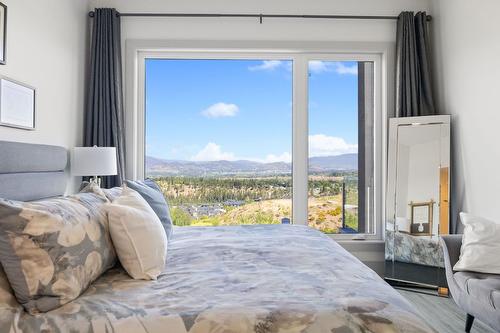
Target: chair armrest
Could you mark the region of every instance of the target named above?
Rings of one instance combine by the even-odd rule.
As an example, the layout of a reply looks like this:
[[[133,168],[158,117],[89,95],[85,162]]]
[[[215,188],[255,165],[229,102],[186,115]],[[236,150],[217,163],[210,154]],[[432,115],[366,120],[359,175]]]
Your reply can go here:
[[[440,243],[442,247],[444,256],[446,270],[453,273],[453,266],[458,262],[460,255],[460,251],[462,243],[462,234],[454,234],[452,235],[448,235],[440,236]]]

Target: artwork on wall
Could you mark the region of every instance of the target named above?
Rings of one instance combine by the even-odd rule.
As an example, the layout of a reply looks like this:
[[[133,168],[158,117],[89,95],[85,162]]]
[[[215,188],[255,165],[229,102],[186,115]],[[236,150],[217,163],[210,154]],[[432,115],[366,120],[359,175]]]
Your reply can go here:
[[[0,78],[0,125],[31,130],[35,129],[35,100],[36,92],[34,88],[29,86],[4,77]]]
[[[428,236],[432,235],[433,209],[434,203],[434,199],[428,202],[416,203],[410,202],[411,212],[411,223],[410,227],[411,235],[420,236]]]
[[[7,22],[7,6],[0,2],[0,64],[5,66],[6,62],[6,44]]]

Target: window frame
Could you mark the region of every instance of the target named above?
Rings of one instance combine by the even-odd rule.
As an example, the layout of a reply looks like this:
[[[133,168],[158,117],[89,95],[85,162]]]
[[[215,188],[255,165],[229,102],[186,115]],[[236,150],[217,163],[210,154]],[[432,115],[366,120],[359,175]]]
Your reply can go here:
[[[126,177],[132,179],[144,179],[145,141],[145,62],[148,58],[164,59],[219,59],[272,60],[292,60],[293,66],[292,93],[293,97],[292,110],[292,220],[294,224],[307,224],[308,213],[308,64],[310,60],[337,61],[372,61],[374,65],[374,176],[373,182],[374,204],[374,211],[367,215],[375,221],[369,221],[368,225],[373,229],[373,233],[365,234],[328,234],[336,240],[383,240],[383,230],[385,193],[387,142],[387,120],[394,105],[393,100],[394,92],[392,88],[394,61],[393,43],[374,43],[370,42],[348,43],[325,42],[219,41],[160,41],[130,40],[126,42],[125,63],[125,98],[126,114],[125,118],[126,138]]]

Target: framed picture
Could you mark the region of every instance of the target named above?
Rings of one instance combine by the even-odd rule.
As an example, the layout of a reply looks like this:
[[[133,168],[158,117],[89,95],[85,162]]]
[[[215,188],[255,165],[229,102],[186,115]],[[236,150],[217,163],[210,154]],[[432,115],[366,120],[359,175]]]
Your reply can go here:
[[[24,129],[33,130],[35,129],[35,110],[36,106],[35,101],[36,92],[34,88],[8,78],[0,77],[0,125]]]
[[[410,234],[418,236],[427,236],[432,235],[433,211],[434,201],[432,200],[428,202],[415,203],[411,201],[410,205],[411,211],[411,215]]]
[[[7,6],[0,2],[0,64],[5,66],[6,62],[6,40],[7,34]]]

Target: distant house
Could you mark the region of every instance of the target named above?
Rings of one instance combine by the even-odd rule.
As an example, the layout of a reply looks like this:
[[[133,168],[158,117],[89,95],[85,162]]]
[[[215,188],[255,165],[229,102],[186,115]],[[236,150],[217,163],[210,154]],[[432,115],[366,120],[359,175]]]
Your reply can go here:
[[[223,203],[225,206],[238,207],[243,205],[244,203],[244,201],[236,200],[228,200]]]
[[[190,205],[182,207],[183,211],[184,210],[194,218],[196,219],[204,216],[209,217],[220,215],[226,213],[226,210],[224,209],[222,204],[203,204],[199,205]]]

